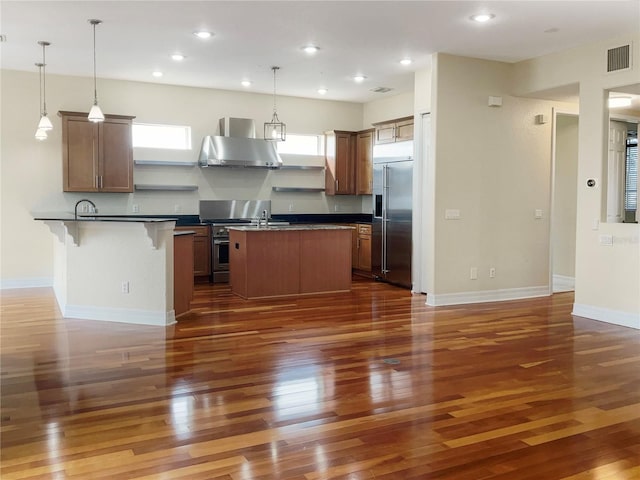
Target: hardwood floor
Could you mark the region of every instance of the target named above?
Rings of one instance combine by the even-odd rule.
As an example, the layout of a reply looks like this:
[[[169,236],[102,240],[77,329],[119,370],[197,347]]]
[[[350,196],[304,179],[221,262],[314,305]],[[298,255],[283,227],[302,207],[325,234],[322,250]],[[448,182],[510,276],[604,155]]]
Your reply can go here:
[[[640,478],[640,331],[571,316],[572,293],[539,299],[452,307],[427,307],[424,296],[355,277],[351,293],[247,302],[231,295],[228,287],[196,286],[194,309],[169,328],[62,319],[50,289],[15,290],[2,292],[1,368],[2,372],[2,479],[266,479],[631,480]]]

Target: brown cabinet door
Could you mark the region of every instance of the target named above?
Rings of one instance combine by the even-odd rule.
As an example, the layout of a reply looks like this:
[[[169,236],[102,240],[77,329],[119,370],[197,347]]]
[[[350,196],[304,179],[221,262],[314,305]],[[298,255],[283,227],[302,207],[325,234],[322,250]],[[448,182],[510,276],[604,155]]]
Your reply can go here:
[[[358,132],[356,151],[356,189],[355,193],[358,195],[372,193],[372,172],[373,140],[374,132],[373,130]]]
[[[358,269],[365,271],[371,271],[371,235],[361,235],[359,238],[359,244]]]
[[[63,180],[63,191],[76,192],[133,192],[133,163],[131,129],[133,116],[105,115],[105,122],[94,123],[89,121],[86,113],[58,111],[62,120]]]
[[[356,138],[355,132],[335,131],[325,132],[325,195],[335,195],[342,194],[351,195],[355,194],[355,160]]]
[[[98,158],[97,125],[87,121],[86,117],[63,117],[63,191],[72,192],[93,192],[98,191]]]
[[[407,120],[400,122],[396,122],[396,141],[412,140],[414,135],[414,126],[413,119],[409,119],[411,120]]]
[[[108,119],[100,124],[99,134],[100,138],[99,160],[100,170],[100,190],[104,192],[133,192],[133,169],[131,127],[131,121],[112,119]]]
[[[196,236],[194,238],[194,276],[207,276],[211,275],[211,245],[208,237]]]
[[[395,123],[390,123],[392,124],[387,124],[376,127],[375,132],[375,143],[378,144],[391,143],[395,142]]]

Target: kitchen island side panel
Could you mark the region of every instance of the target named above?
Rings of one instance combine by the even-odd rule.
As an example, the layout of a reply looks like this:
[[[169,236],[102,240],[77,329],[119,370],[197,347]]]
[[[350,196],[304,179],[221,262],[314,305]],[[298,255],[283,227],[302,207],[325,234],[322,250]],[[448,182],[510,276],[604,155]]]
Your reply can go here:
[[[300,294],[313,293],[343,291],[351,290],[352,230],[346,230],[322,230],[301,232],[300,247]]]

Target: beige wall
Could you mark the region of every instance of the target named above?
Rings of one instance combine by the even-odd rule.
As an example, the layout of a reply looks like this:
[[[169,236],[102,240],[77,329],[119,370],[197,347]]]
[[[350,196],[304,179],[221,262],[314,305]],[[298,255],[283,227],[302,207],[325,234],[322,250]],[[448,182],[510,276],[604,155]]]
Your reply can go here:
[[[513,68],[511,64],[438,54],[433,64],[433,98],[431,109],[434,121],[433,142],[433,173],[435,177],[432,227],[434,234],[432,255],[428,255],[423,268],[433,268],[433,280],[427,298],[428,303],[444,304],[540,295],[549,293],[549,249],[551,124],[537,124],[534,117],[539,114],[551,115],[555,102],[511,96]],[[488,96],[502,96],[503,107],[488,107]],[[446,220],[444,214],[447,209],[460,210],[460,220]],[[478,280],[470,279],[471,268],[477,268]],[[489,278],[489,268],[496,268],[496,278]],[[535,218],[535,210],[542,210],[542,219]]]
[[[197,167],[134,167],[134,183],[194,184],[199,187],[198,192],[138,192],[131,194],[78,194],[62,192],[61,125],[57,110],[88,111],[92,97],[92,83],[90,78],[47,75],[47,107],[55,128],[45,142],[33,139],[38,119],[38,74],[1,70],[2,117],[1,174],[2,223],[0,254],[2,287],[50,285],[52,280],[52,235],[42,223],[33,221],[31,212],[72,211],[76,200],[86,197],[92,199],[103,213],[132,213],[132,204],[138,205],[142,214],[172,214],[177,210],[184,214],[197,214],[199,199],[248,198],[272,198],[274,213],[297,213],[362,212],[363,200],[355,196],[326,197],[319,193],[272,193],[271,186],[324,186],[323,171],[275,171],[232,169],[201,169]],[[98,87],[101,107],[105,113],[137,115],[136,121],[143,122],[191,125],[193,150],[175,156],[175,160],[196,161],[202,137],[215,132],[218,119],[224,116],[254,118],[260,137],[263,122],[269,120],[272,110],[272,97],[267,95],[99,79]],[[363,104],[284,97],[278,98],[278,111],[291,133],[319,134],[330,129],[360,130],[363,119]],[[285,162],[323,165],[323,158],[284,158]],[[136,150],[135,158],[143,158],[155,154]]]
[[[364,104],[363,111],[363,120],[362,129],[371,128],[372,124],[403,117],[412,116],[414,111],[414,92],[407,92],[384,98]]]
[[[579,134],[576,249],[576,281],[574,313],[584,316],[640,328],[640,229],[637,224],[613,224],[601,223],[606,214],[606,163],[605,158],[608,115],[605,90],[625,85],[638,83],[640,63],[640,49],[633,48],[632,70],[605,74],[605,55],[607,49],[632,42],[636,48],[640,43],[640,34],[632,38],[625,37],[527,61],[515,65],[516,84],[518,93],[524,95],[534,95],[545,90],[579,82],[580,94],[580,113]],[[612,236],[613,246],[601,245],[601,235]],[[598,179],[599,186],[595,188],[586,187],[586,181],[590,178]]]

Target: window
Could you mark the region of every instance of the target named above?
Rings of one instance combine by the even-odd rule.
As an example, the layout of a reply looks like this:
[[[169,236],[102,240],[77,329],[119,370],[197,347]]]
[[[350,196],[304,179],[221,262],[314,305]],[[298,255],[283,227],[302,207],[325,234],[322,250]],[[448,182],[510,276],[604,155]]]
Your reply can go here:
[[[625,179],[624,210],[636,212],[638,205],[638,148],[637,125],[635,131],[629,130],[627,135],[626,146]]]
[[[168,149],[191,150],[191,128],[187,126],[134,123],[132,130],[132,139],[133,147]]]
[[[277,153],[284,154],[313,155],[317,156],[323,154],[322,142],[323,136],[321,135],[307,135],[287,134],[285,142],[277,142]]]

